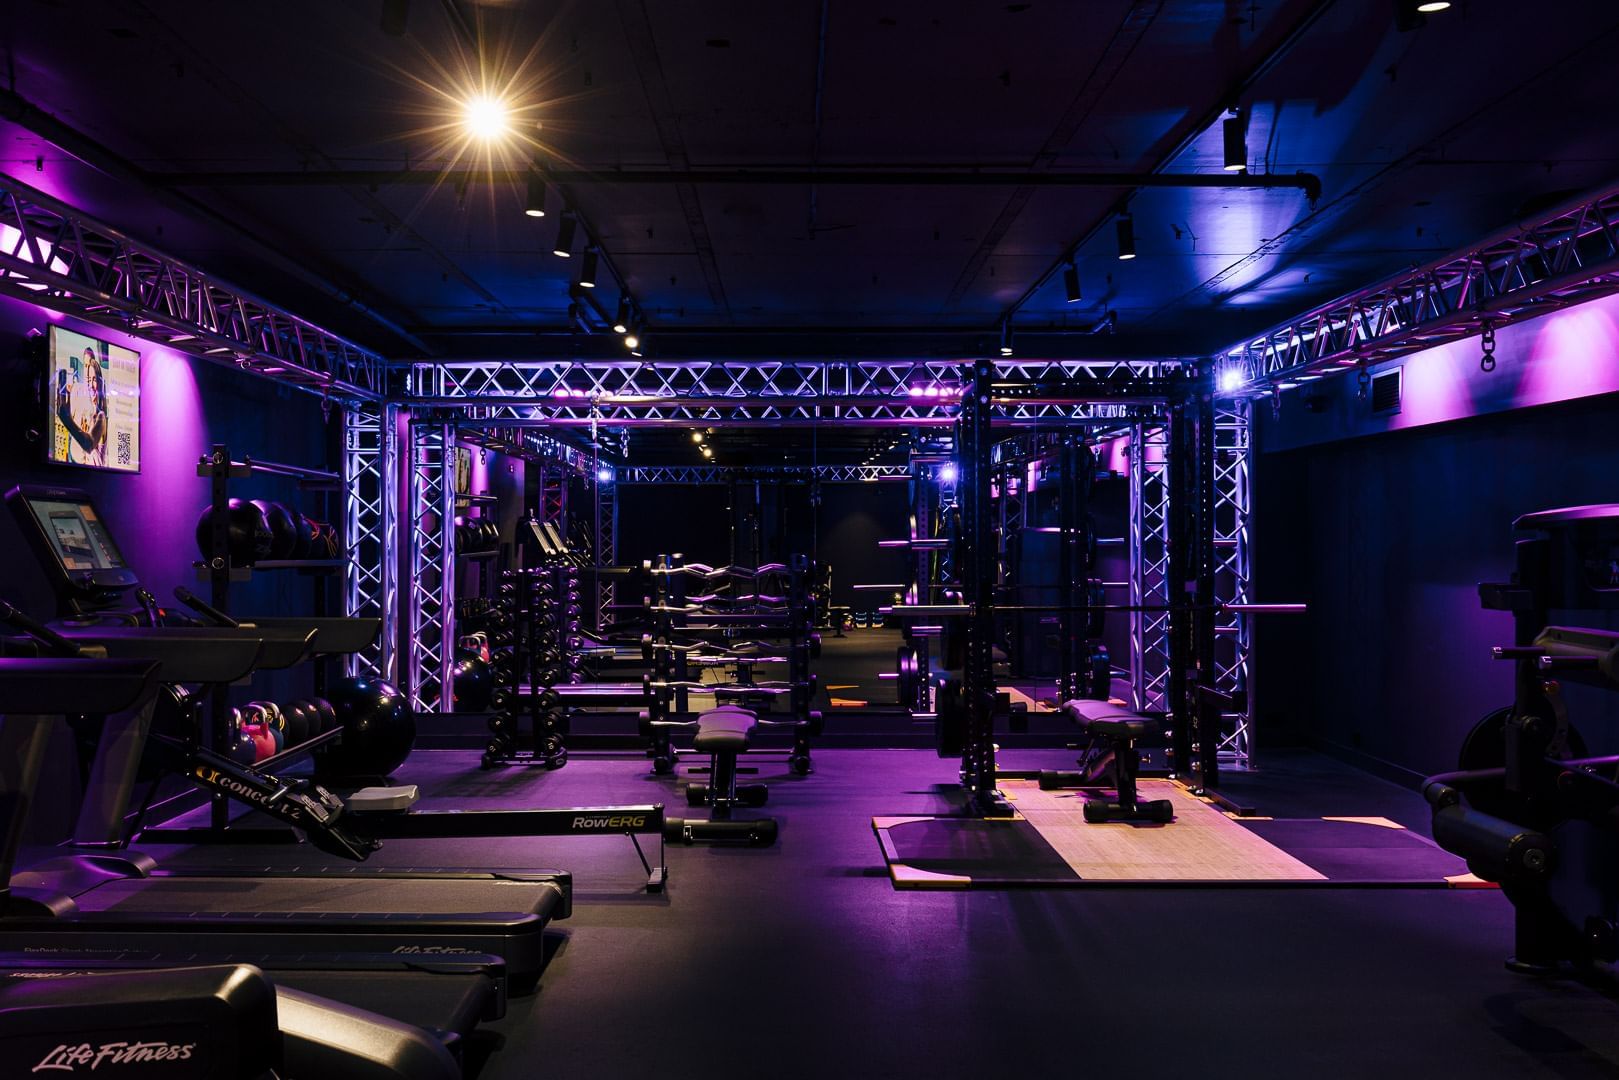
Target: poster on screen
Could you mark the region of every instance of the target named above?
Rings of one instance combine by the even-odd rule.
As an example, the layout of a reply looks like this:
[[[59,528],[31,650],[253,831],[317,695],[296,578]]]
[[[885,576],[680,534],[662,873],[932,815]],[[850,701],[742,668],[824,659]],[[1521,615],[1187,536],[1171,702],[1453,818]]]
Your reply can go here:
[[[54,325],[50,330],[46,401],[51,435],[46,451],[51,462],[137,473],[140,468],[140,353]]]

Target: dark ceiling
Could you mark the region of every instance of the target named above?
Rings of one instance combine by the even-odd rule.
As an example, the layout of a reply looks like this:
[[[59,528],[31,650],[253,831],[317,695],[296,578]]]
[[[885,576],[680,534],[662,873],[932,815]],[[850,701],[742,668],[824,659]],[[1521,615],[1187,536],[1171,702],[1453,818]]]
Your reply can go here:
[[[648,356],[958,355],[990,349],[1009,314],[1023,355],[1205,354],[1309,306],[1472,241],[1535,206],[1619,176],[1612,65],[1619,15],[1613,0],[1461,0],[1413,30],[1398,27],[1393,0],[956,0],[597,0],[563,5],[465,0],[279,0],[276,4],[183,0],[14,0],[0,18],[9,71],[0,168],[391,356],[624,355],[614,335],[570,325],[570,282],[581,260],[553,257],[559,196],[545,219],[524,217],[521,171],[533,157],[582,176],[565,191],[648,320]],[[1049,177],[1102,172],[1220,173],[1220,112],[1234,102],[1248,111],[1251,173],[1318,175],[1324,193],[1313,208],[1302,191],[1056,186]],[[613,173],[746,169],[952,173],[949,184],[721,183],[614,182]],[[519,137],[492,152],[463,144],[452,104],[478,86],[479,73],[517,107]],[[1128,205],[1141,257],[1117,260],[1113,216]],[[1066,303],[1059,269],[1075,245],[1084,300]],[[972,170],[1045,176],[1040,184],[983,183]],[[619,291],[604,271],[599,300],[610,311]],[[405,15],[403,35],[384,30],[384,10]]]

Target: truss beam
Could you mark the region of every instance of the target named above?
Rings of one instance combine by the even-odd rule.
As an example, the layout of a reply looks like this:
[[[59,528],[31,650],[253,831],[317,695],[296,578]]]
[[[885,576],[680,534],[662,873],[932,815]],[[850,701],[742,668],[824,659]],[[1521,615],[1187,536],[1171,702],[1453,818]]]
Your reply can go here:
[[[410,375],[411,402],[419,407],[460,408],[469,418],[507,425],[585,426],[596,424],[617,426],[657,424],[808,425],[830,421],[872,424],[942,425],[954,422],[970,367],[967,361],[896,360],[858,361],[645,362],[559,360],[555,361],[453,361],[415,364]],[[995,400],[997,423],[1130,421],[1148,410],[1182,368],[1175,361],[1003,360],[995,364],[995,382],[1009,388]],[[1027,387],[1052,387],[1051,396],[1028,392]]]
[[[386,364],[381,357],[185,263],[164,254],[99,221],[6,176],[0,175],[0,294],[59,311],[183,352],[346,402],[381,400],[386,388]]]
[[[1375,364],[1480,333],[1487,324],[1497,328],[1619,291],[1619,186],[1613,186],[1493,236],[1483,242],[1323,305],[1233,346],[1218,358],[1242,372],[1241,386],[1228,384],[1226,396],[1250,394],[1257,390],[1281,389],[1365,364]]]
[[[614,479],[617,484],[680,484],[725,485],[733,481],[802,482],[838,483],[906,481],[912,476],[908,465],[835,465],[756,467],[740,467],[705,465],[647,465],[617,468]]]

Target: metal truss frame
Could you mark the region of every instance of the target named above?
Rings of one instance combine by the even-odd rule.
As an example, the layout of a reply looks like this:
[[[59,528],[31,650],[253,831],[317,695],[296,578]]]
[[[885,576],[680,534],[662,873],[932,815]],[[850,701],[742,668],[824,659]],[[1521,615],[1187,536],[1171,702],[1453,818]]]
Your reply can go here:
[[[971,361],[897,360],[713,361],[461,360],[414,364],[408,382],[409,400],[420,405],[462,408],[470,418],[502,423],[555,426],[670,424],[812,424],[834,420],[872,424],[953,425]],[[1123,384],[1162,378],[1182,365],[1173,360],[1001,360],[994,365],[995,380],[1027,384],[1096,385],[1096,401],[998,403],[997,422],[1128,420],[1139,410],[1135,403],[1115,401]]]
[[[1252,460],[1250,402],[1239,400],[1218,404],[1215,416],[1214,488],[1215,603],[1223,605],[1253,603],[1250,527]],[[1243,712],[1222,714],[1222,729],[1218,748],[1222,767],[1251,768],[1253,747],[1253,709],[1251,695],[1246,694],[1252,682],[1252,615],[1217,608],[1215,612],[1215,689],[1230,695],[1245,694],[1247,703]]]
[[[810,466],[743,467],[710,465],[665,465],[623,466],[616,469],[614,482],[618,484],[681,484],[724,485],[734,481],[762,481],[840,483],[907,481],[912,475],[909,465],[843,465],[829,464]]]
[[[1392,359],[1575,304],[1619,292],[1619,185],[1580,199],[1461,250],[1314,309],[1233,346],[1215,359],[1242,371],[1244,385],[1227,387],[1225,397],[1269,389],[1280,390],[1339,371]]]
[[[618,505],[616,484],[598,482],[593,484],[594,506],[593,558],[596,568],[616,565],[618,529]],[[596,574],[596,595],[595,626],[599,631],[612,621],[612,608],[616,601],[615,579],[607,575]]]
[[[346,560],[344,585],[346,615],[378,617],[383,622],[376,643],[346,660],[349,675],[367,674],[388,681],[394,681],[398,638],[398,485],[397,406],[364,402],[343,409],[343,416]]]
[[[454,463],[455,425],[446,422],[414,420],[409,424],[407,560],[409,572],[403,689],[417,710],[450,712],[453,704],[449,692],[454,656],[454,625],[456,576]]]
[[[311,392],[350,402],[380,400],[386,391],[386,362],[380,356],[301,319],[272,304],[137,241],[118,230],[6,176],[0,174],[0,293],[109,327],[203,359],[257,374]]]
[[[1167,420],[1134,424],[1130,433],[1129,584],[1130,626],[1133,707],[1139,711],[1168,712],[1170,707],[1169,687],[1171,670],[1169,637],[1170,617],[1166,609],[1170,602],[1170,481],[1169,458],[1170,432]]]

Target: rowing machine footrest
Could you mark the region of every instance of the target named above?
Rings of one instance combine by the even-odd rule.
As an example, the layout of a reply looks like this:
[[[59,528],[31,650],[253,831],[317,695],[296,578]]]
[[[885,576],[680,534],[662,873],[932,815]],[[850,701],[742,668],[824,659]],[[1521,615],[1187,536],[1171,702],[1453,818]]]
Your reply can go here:
[[[754,846],[769,846],[775,843],[779,831],[775,819],[731,820],[709,821],[670,818],[665,823],[665,835],[668,840],[687,843],[730,843]]]
[[[359,813],[387,813],[407,811],[419,801],[420,795],[416,784],[388,787],[376,786],[363,788],[353,793],[345,802],[348,810]]]

